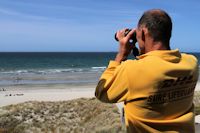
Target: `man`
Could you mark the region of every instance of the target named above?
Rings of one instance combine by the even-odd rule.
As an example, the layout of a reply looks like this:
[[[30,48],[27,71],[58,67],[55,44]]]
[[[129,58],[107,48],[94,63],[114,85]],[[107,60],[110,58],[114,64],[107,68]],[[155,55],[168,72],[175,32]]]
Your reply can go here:
[[[139,20],[137,28],[132,30],[125,36],[126,29],[118,31],[116,35],[119,41],[119,50],[114,61],[110,61],[108,66],[104,73],[103,73],[97,86],[95,94],[98,99],[104,102],[113,103],[120,102],[124,102],[125,116],[125,121],[127,129],[127,132],[134,133],[159,133],[163,132],[168,133],[194,133],[194,123],[193,100],[194,89],[198,79],[198,66],[197,59],[193,56],[188,54],[180,53],[178,49],[172,50],[170,48],[170,41],[172,26],[171,18],[169,16],[165,11],[154,9],[145,12]],[[140,51],[140,55],[137,60],[126,60],[131,51],[134,46],[131,44],[130,39],[133,35],[136,31],[136,37]]]

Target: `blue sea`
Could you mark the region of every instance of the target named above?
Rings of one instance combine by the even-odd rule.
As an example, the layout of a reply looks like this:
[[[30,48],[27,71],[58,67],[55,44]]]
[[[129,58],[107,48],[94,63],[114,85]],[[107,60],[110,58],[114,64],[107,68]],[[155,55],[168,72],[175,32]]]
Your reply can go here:
[[[83,52],[85,53],[79,52],[22,52],[12,53],[8,52],[9,53],[0,53],[0,86],[18,85],[33,84],[68,84],[72,85],[81,84],[96,84],[100,76],[105,69],[108,63],[108,61],[115,58],[116,53],[112,52]]]
[[[0,86],[18,85],[31,84],[85,84],[96,84],[100,76],[107,66],[109,61],[115,58],[116,52],[15,52],[17,53],[11,52],[0,53]],[[196,56],[200,61],[200,53],[189,53]]]

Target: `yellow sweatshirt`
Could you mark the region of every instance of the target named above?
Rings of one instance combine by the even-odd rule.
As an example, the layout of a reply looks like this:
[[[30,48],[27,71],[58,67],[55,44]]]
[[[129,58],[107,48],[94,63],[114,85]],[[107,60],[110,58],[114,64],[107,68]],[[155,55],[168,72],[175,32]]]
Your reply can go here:
[[[129,60],[119,63],[114,61],[110,61],[109,65],[102,75],[96,89],[95,95],[101,101],[110,103],[123,102],[125,103],[124,107],[125,111],[125,119],[127,130],[127,132],[134,133],[194,133],[194,123],[193,100],[193,96],[195,87],[198,80],[198,63],[197,59],[193,56],[188,54],[181,54],[178,49],[174,50],[158,50],[149,52],[140,56],[139,55],[139,60]]]

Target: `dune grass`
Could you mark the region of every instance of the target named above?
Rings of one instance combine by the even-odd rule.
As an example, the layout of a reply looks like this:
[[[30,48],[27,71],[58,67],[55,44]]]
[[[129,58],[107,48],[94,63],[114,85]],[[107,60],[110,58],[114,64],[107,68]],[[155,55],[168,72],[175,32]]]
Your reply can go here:
[[[121,124],[120,115],[118,109],[115,104],[109,104],[103,103],[94,98],[80,98],[75,100],[55,102],[45,102],[31,101],[19,104],[6,106],[0,108],[0,133],[36,133],[34,132],[41,133],[67,133],[69,132],[76,133],[121,133],[125,132],[125,126]],[[200,92],[195,92],[194,100],[195,108],[195,114],[200,116]]]
[[[87,133],[116,133],[125,132],[125,128],[121,126],[120,115],[117,108],[115,104],[106,104],[101,102],[94,98],[88,99],[82,98],[76,100],[57,102],[42,102],[32,101],[19,104],[15,105],[11,105],[0,108],[0,132],[9,133],[29,133],[33,132],[42,133],[67,133],[69,132],[78,133],[82,132]]]

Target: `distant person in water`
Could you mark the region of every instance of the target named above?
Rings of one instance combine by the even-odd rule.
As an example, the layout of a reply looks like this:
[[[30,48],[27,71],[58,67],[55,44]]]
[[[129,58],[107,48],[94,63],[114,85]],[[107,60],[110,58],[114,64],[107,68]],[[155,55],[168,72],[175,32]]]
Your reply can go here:
[[[157,9],[145,11],[140,19],[136,28],[133,29],[127,34],[128,29],[122,29],[115,34],[119,42],[119,50],[114,61],[111,60],[107,68],[101,76],[95,92],[96,97],[103,102],[113,103],[124,102],[125,120],[127,132],[134,133],[159,133],[163,132],[168,133],[194,133],[194,110],[193,99],[194,91],[198,78],[198,60],[192,55],[181,53],[178,49],[172,50],[170,48],[170,42],[172,27],[172,22],[170,16],[165,11]],[[140,54],[135,60],[127,60],[127,57],[135,46],[135,42],[130,40],[136,32],[136,41],[138,42]]]

